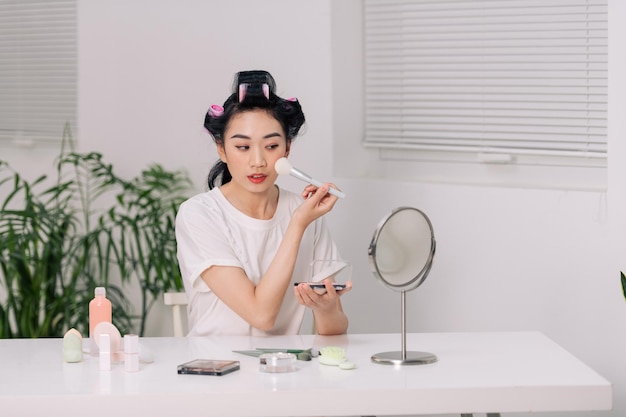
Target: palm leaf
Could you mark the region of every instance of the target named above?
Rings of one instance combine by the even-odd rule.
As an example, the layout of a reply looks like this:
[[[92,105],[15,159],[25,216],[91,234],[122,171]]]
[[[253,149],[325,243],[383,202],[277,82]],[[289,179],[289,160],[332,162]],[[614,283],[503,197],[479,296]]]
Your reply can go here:
[[[43,175],[29,182],[7,164],[0,160],[0,196],[5,196],[0,203],[0,284],[7,295],[5,300],[0,302],[0,338],[61,336],[72,327],[87,335],[88,305],[96,286],[106,286],[115,311],[114,323],[122,332],[143,334],[148,313],[160,295],[171,288],[182,289],[182,281],[177,263],[174,224],[177,209],[193,186],[184,171],[168,171],[158,164],[151,165],[134,178],[126,180],[115,175],[112,165],[105,162],[99,152],[76,153],[70,130],[66,125],[59,156],[56,160],[56,179]],[[141,304],[136,315],[126,295],[128,284],[140,289]],[[121,286],[114,285],[108,278],[115,271],[121,280]],[[135,320],[139,321],[139,332],[133,329]]]

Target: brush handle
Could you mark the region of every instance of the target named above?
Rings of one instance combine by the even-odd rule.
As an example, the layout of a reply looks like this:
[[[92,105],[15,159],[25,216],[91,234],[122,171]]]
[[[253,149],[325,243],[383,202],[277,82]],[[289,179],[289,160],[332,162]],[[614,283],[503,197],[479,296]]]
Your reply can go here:
[[[303,181],[314,185],[319,187],[324,184],[319,181],[314,179],[308,175],[301,171],[297,169],[292,167],[290,173],[293,176]],[[329,193],[338,197],[339,198],[345,198],[345,194],[342,192],[332,187],[329,188]]]

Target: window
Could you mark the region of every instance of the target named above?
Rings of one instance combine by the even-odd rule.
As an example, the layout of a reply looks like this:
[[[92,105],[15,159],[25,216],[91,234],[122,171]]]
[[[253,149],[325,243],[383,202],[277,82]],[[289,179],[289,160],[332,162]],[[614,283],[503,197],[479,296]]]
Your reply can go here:
[[[556,171],[545,167],[573,168],[578,174],[570,180],[580,184],[580,176],[604,183],[607,151],[607,0],[491,0],[487,1],[365,0],[365,147],[379,149],[381,160],[421,160],[431,165],[444,164],[462,165],[477,172],[486,165],[507,165],[499,171],[505,176],[507,170],[519,178],[519,173],[532,167],[538,177],[552,176]],[[563,171],[562,177],[567,178],[572,173]]]
[[[53,142],[57,143],[61,140],[65,123],[69,123],[74,130],[76,125],[77,79],[77,34],[76,1],[58,0],[0,0],[0,143],[7,142],[25,145],[41,142]]]

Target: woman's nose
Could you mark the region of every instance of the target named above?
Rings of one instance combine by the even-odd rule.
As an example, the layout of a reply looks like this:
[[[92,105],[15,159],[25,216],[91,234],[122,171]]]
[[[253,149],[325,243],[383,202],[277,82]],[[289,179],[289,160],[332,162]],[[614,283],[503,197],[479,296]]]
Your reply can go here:
[[[263,152],[259,150],[257,150],[252,152],[251,163],[252,167],[263,167],[267,165]]]

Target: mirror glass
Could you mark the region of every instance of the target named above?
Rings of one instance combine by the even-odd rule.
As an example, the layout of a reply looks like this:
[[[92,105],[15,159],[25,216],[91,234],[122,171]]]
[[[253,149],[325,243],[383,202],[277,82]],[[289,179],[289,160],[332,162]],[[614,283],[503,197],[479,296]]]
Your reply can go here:
[[[368,253],[372,270],[377,278],[386,286],[397,291],[406,291],[418,287],[426,278],[431,267],[435,251],[435,243],[434,234],[431,222],[423,212],[415,208],[409,207],[400,207],[395,209],[381,221],[374,234]]]

